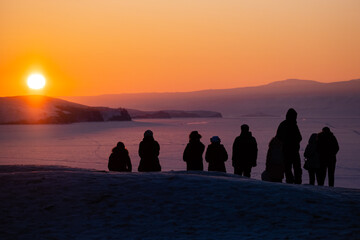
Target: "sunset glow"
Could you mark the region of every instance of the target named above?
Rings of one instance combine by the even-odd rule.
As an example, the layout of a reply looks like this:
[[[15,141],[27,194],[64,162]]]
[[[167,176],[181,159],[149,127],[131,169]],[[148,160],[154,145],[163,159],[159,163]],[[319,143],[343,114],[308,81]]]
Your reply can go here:
[[[206,89],[219,89],[259,85],[290,78],[295,78],[325,82],[344,81],[360,77],[360,0],[321,0],[317,1],[305,0],[236,0],[222,1],[218,0],[176,1],[161,0],[117,1],[84,0],[76,1],[19,0],[17,1],[1,1],[0,6],[0,96],[22,95],[28,93],[27,87],[23,85],[23,81],[32,71],[41,69],[51,81],[51,85],[44,89],[44,94],[51,96],[80,95],[95,95],[117,93],[192,91]]]

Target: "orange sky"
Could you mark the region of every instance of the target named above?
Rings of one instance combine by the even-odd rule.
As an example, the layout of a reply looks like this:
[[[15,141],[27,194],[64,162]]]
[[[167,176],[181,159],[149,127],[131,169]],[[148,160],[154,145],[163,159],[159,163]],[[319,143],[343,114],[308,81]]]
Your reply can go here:
[[[62,0],[25,0],[7,1],[0,1],[0,96],[10,96],[39,93],[51,96],[82,95],[96,95],[114,93],[191,91],[196,90],[253,86],[290,78],[306,79],[327,82],[348,80],[360,77],[360,0],[354,0],[196,0],[171,1],[167,0]],[[34,71],[43,73],[48,81],[45,89],[39,92],[27,90],[26,77]]]

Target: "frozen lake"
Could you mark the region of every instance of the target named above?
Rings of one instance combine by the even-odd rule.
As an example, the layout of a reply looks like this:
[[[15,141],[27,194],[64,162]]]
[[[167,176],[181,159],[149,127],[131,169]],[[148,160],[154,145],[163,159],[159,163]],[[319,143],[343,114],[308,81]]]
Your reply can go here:
[[[231,164],[231,150],[233,141],[240,133],[240,125],[245,123],[249,125],[254,137],[257,139],[259,151],[258,158],[258,166],[252,169],[252,178],[260,179],[261,172],[265,169],[265,158],[269,141],[273,137],[282,118],[240,118],[202,119],[173,119],[151,120],[138,120],[130,122],[115,122],[81,123],[66,125],[0,125],[0,164],[24,164],[57,165],[103,170],[107,170],[107,162],[112,149],[118,141],[123,141],[130,153],[134,171],[137,171],[139,160],[137,153],[139,144],[142,139],[145,130],[150,129],[154,132],[154,137],[160,144],[160,161],[163,171],[173,171],[185,170],[186,166],[182,159],[182,153],[188,141],[188,136],[191,131],[196,130],[203,136],[202,141],[207,146],[211,136],[218,135],[221,139],[229,154],[229,159],[226,165],[227,173],[234,173]],[[328,118],[308,118],[306,119],[298,119],[298,123],[303,139],[300,150],[301,157],[311,133],[318,132],[325,126],[329,126],[331,130],[337,137],[340,147],[335,175],[335,186],[353,188],[360,188],[360,119]],[[303,171],[303,183],[308,183],[307,171]]]

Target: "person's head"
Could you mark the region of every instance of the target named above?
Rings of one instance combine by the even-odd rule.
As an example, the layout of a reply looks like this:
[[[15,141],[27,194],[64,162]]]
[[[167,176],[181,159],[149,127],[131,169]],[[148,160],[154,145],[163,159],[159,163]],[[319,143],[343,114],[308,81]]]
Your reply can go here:
[[[317,133],[313,133],[310,137],[309,140],[309,144],[313,144],[316,143],[317,139]]]
[[[189,139],[192,140],[199,140],[202,136],[197,132],[199,131],[192,131],[189,136]]]
[[[290,108],[287,112],[286,116],[286,120],[295,121],[296,121],[297,117],[297,112],[292,108]]]
[[[324,127],[322,130],[323,133],[327,133],[327,134],[331,132],[329,127]]]
[[[123,142],[118,142],[117,144],[117,148],[122,149],[126,148],[125,147],[125,146]]]
[[[153,132],[150,130],[146,130],[144,133],[144,137],[153,137]]]
[[[249,126],[247,124],[243,124],[242,126],[241,124],[241,132],[244,133],[248,133],[249,131]]]
[[[210,138],[210,142],[213,143],[220,143],[221,141],[221,140],[218,136],[214,136]]]

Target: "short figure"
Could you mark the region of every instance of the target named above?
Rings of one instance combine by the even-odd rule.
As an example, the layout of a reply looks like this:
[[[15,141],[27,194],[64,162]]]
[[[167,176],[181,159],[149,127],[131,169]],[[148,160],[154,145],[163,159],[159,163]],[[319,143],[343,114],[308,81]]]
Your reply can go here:
[[[251,169],[257,165],[256,163],[258,151],[256,139],[252,135],[252,134],[249,130],[249,126],[244,123],[241,127],[241,132],[240,136],[236,137],[236,138],[233,144],[232,160],[232,164],[234,168],[234,174],[236,174],[250,178],[251,174]]]
[[[161,171],[161,167],[158,156],[159,156],[160,150],[160,146],[158,142],[154,140],[153,133],[151,130],[146,130],[148,131],[145,131],[143,140],[140,143],[138,152],[141,159],[140,158],[140,163],[138,169],[139,172],[152,172]]]
[[[125,147],[124,143],[122,142],[118,142],[116,147],[113,148],[111,154],[109,158],[108,167],[109,171],[129,172],[133,171],[132,170],[132,166],[128,151]]]
[[[307,145],[304,152],[305,161],[304,168],[308,171],[309,175],[309,184],[311,185],[315,185],[315,180],[316,178],[318,184],[322,182],[320,171],[320,161],[318,152],[317,141],[318,135],[317,133],[313,133],[310,137]]]
[[[334,187],[334,178],[336,162],[336,155],[339,150],[339,147],[337,139],[328,127],[324,127],[320,133],[318,135],[318,150],[320,162],[320,175],[321,181],[317,183],[320,185],[324,185],[325,180],[326,176],[326,172],[328,172],[328,183],[330,187]]]
[[[263,172],[261,176],[263,181],[277,182],[281,182],[284,177],[285,168],[284,163],[282,142],[276,137],[275,137],[270,141],[266,157],[266,168],[264,172]]]
[[[200,140],[202,136],[197,132],[199,131],[192,131],[189,136],[189,142],[186,147],[183,154],[183,160],[186,162],[187,166],[187,171],[203,171],[203,154],[205,147],[203,143]]]
[[[226,160],[227,162],[228,156],[227,152],[225,148],[221,143],[221,139],[217,136],[213,136],[210,140],[211,144],[207,146],[207,150],[205,156],[205,160],[209,163],[208,167],[208,171],[211,171],[226,172],[225,163]]]
[[[300,143],[302,139],[297,123],[296,118],[297,120],[297,113],[294,109],[290,108],[287,113],[284,121],[280,123],[279,128],[278,126],[276,137],[282,142],[284,159],[286,183],[290,183],[301,184],[302,182],[302,172],[301,161],[299,151],[300,147]]]

